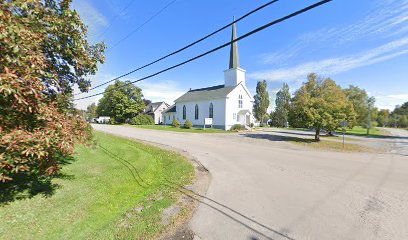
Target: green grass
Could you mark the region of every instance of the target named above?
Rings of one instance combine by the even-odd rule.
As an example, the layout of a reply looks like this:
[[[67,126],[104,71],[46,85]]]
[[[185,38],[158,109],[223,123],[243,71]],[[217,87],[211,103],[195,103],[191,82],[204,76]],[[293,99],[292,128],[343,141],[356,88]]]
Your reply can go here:
[[[191,182],[194,175],[194,170],[191,164],[182,156],[173,152],[163,150],[137,142],[96,132],[97,145],[93,147],[78,146],[74,162],[63,167],[62,178],[53,178],[52,183],[56,188],[53,194],[46,196],[38,194],[30,198],[22,198],[0,205],[0,239],[112,239],[121,238],[129,239],[152,238],[166,229],[161,223],[162,211],[176,202],[179,197],[179,193],[175,188],[167,186],[168,180],[180,185],[185,185]],[[123,165],[125,159],[133,166],[128,165],[135,176],[133,177],[128,167]],[[107,149],[109,153],[105,152],[99,145]],[[133,167],[137,169],[140,179]]]
[[[293,142],[293,143],[307,147],[308,147],[321,150],[349,152],[371,152],[374,150],[373,149],[357,144],[350,143],[346,143],[345,142],[344,147],[342,142],[327,140],[322,140],[318,142],[313,139],[298,139],[294,140],[289,140],[289,142]]]
[[[352,128],[354,129],[347,129],[346,134],[362,136],[367,136],[367,129],[360,126],[356,126]],[[370,129],[370,136],[387,136],[386,132],[378,128],[374,128]]]
[[[128,125],[130,126],[138,128],[148,129],[157,130],[167,131],[182,132],[201,133],[229,133],[229,131],[221,130],[222,129],[208,128],[205,129],[201,128],[196,128],[194,127],[190,129],[180,128],[181,127],[177,128],[172,126],[164,125]]]
[[[367,129],[360,126],[356,126],[352,128],[354,129],[347,129],[346,134],[348,135],[367,136]],[[368,136],[373,136],[384,137],[388,136],[386,131],[383,130],[378,128],[374,128],[370,129],[370,135]],[[293,130],[308,131],[308,132],[313,131],[313,130],[306,128],[294,128],[290,127],[285,129]],[[339,137],[342,133],[342,131],[343,130],[339,129],[335,131]],[[286,128],[277,128],[283,130]]]

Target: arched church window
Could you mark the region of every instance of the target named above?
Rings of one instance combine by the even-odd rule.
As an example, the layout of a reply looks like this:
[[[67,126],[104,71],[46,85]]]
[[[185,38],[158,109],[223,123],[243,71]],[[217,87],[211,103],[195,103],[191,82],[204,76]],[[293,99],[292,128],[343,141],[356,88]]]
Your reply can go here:
[[[197,104],[195,106],[195,119],[197,120],[199,117],[199,108]]]
[[[186,118],[186,107],[184,104],[183,109],[183,120],[187,119]]]
[[[209,110],[209,118],[213,118],[213,105],[214,104],[210,103]]]

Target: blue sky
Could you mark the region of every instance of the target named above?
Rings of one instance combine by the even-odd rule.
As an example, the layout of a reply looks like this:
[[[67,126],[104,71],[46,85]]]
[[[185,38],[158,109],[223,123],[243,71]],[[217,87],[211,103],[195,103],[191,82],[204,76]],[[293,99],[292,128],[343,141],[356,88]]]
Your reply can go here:
[[[324,76],[330,77],[343,87],[353,84],[365,89],[371,95],[376,97],[378,107],[392,109],[398,104],[408,101],[408,13],[408,0],[335,0],[332,2],[251,36],[239,42],[241,65],[247,72],[247,86],[254,94],[257,81],[267,79],[272,102],[275,94],[285,81],[293,91],[297,90],[309,72],[316,72]],[[100,66],[97,74],[91,77],[93,85],[99,84],[136,68],[182,47],[223,26],[232,21],[233,16],[239,17],[268,1],[220,0],[159,0],[147,1],[125,0],[74,0],[73,5],[89,28],[89,40],[94,43],[103,41],[107,44],[106,63]],[[225,48],[215,53],[183,66],[137,84],[143,91],[145,97],[154,101],[164,100],[170,103],[190,88],[200,88],[223,83],[223,70],[228,68],[229,49]],[[242,35],[270,21],[284,16],[317,1],[306,0],[302,1],[282,0],[245,19],[237,24],[237,35]],[[135,80],[195,56],[229,41],[232,30],[228,29],[190,49],[148,68],[128,76],[125,80]],[[99,97],[77,101],[77,107],[84,108],[91,103],[97,101]],[[141,28],[140,26],[166,5],[168,7]],[[104,90],[100,88],[92,93]]]

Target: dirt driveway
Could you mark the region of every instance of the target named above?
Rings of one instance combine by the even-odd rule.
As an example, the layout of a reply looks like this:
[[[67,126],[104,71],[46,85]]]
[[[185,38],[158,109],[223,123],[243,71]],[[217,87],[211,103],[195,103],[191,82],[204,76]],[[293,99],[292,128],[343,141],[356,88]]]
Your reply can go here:
[[[212,178],[207,194],[194,215],[190,223],[191,229],[202,239],[379,239],[408,239],[408,157],[402,154],[380,154],[325,152],[305,149],[289,143],[281,141],[277,138],[257,137],[256,134],[268,134],[270,133],[236,134],[206,134],[184,133],[148,130],[122,126],[94,125],[94,129],[117,135],[163,144],[188,152],[195,157],[210,171]],[[400,140],[407,141],[402,136]]]

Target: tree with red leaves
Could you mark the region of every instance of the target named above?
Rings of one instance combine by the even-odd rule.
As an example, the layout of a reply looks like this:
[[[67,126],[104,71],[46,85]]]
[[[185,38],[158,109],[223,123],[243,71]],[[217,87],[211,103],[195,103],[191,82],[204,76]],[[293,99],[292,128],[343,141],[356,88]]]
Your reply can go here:
[[[73,154],[74,146],[77,142],[88,143],[92,134],[90,125],[72,107],[72,97],[73,89],[76,85],[83,92],[89,89],[90,81],[85,78],[96,73],[98,63],[103,63],[104,59],[103,53],[105,48],[103,44],[90,45],[86,39],[87,29],[76,12],[70,9],[71,0],[5,0],[0,3],[0,175],[0,182],[11,181],[16,174],[43,176],[53,175],[58,172],[62,163]]]

